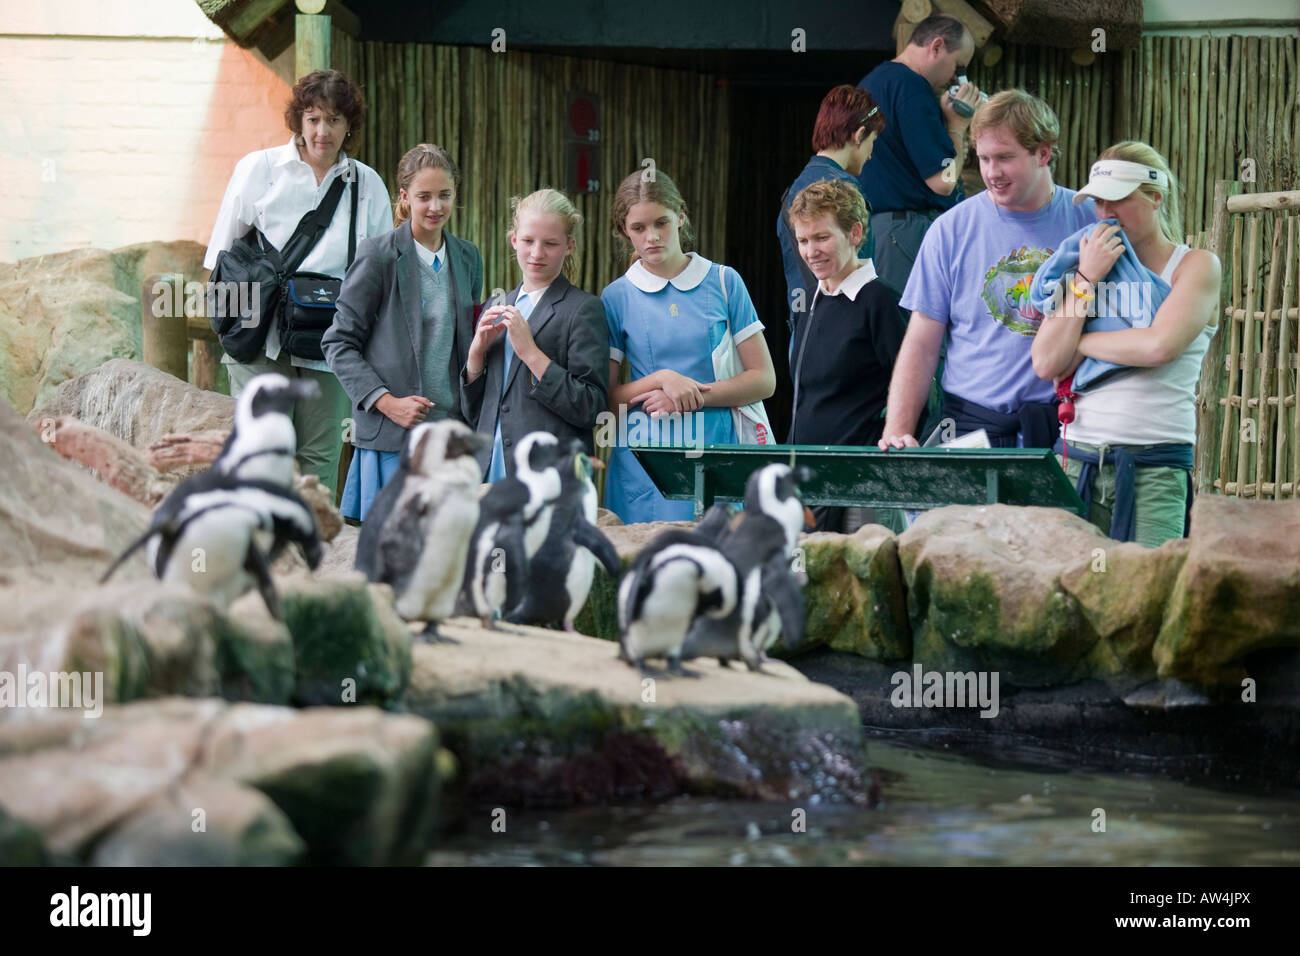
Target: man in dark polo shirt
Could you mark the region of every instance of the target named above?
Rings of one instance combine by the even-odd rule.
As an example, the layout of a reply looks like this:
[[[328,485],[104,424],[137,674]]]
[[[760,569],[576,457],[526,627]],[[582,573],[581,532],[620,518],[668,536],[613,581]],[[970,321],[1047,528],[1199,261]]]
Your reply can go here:
[[[967,153],[966,131],[971,119],[957,111],[946,91],[958,73],[964,72],[974,52],[974,43],[968,29],[955,17],[938,13],[917,24],[908,46],[894,59],[877,66],[858,85],[868,90],[886,118],[870,159],[864,165],[858,180],[872,210],[871,231],[875,238],[874,261],[880,278],[901,294],[926,231],[933,219],[965,198],[959,177]],[[980,103],[980,91],[968,82],[956,97],[973,109]]]

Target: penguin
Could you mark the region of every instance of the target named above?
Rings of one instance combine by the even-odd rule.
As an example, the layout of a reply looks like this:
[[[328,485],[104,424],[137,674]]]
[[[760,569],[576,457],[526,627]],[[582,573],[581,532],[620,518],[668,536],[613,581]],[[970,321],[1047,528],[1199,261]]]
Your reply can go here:
[[[779,591],[782,585],[791,583],[798,588],[802,586],[803,578],[794,578],[788,563],[794,556],[800,532],[815,525],[814,516],[798,496],[797,487],[815,478],[815,471],[805,466],[792,467],[780,464],[772,464],[758,470],[746,484],[746,508],[758,510],[779,522],[784,530],[787,544],[786,562],[778,568],[773,558],[767,575],[783,575],[770,584]],[[768,660],[767,652],[782,638],[784,620],[774,607],[765,620],[757,624],[753,641],[761,660]],[[798,635],[788,634],[788,644],[792,649],[802,640],[802,627]]]
[[[296,433],[290,413],[296,402],[320,397],[319,385],[311,379],[292,379],[277,373],[264,373],[253,377],[241,392],[237,400],[232,430],[211,468],[215,472],[237,478],[270,481],[287,488],[293,486],[293,468],[296,451]]]
[[[555,502],[560,493],[561,481],[556,465],[559,452],[558,440],[553,434],[537,431],[525,435],[515,448],[515,475],[496,482],[480,500],[479,518],[472,535],[458,612],[477,614],[485,628],[494,628],[494,617],[514,610],[521,600],[529,561],[540,549],[548,534]]]
[[[716,547],[735,569],[738,592],[735,608],[724,617],[702,616],[695,619],[683,645],[682,658],[688,660],[703,656],[716,656],[721,666],[728,667],[731,660],[742,659],[751,671],[762,671],[762,649],[784,633],[791,648],[802,642],[805,620],[804,605],[799,585],[790,569],[784,529],[778,521],[764,514],[745,511],[737,515]]]
[[[281,619],[280,607],[268,566],[290,542],[299,545],[310,568],[319,567],[323,551],[313,511],[296,492],[273,481],[239,479],[210,470],[183,481],[156,509],[149,528],[126,548],[100,579],[102,584],[137,549],[145,546],[148,563],[157,579],[167,582],[181,581],[227,605],[252,584],[257,585],[272,616]],[[264,534],[272,543],[269,554],[264,552],[257,539]]]
[[[644,659],[648,657],[666,657],[670,674],[686,674],[681,665],[682,645],[693,620],[700,615],[717,618],[729,615],[736,606],[738,588],[735,569],[706,536],[694,531],[670,529],[659,536],[639,554],[620,584],[618,596],[618,615],[620,635],[620,658],[644,672]]]
[[[797,486],[814,478],[814,473],[806,467],[792,468],[783,464],[770,464],[753,472],[746,484],[745,507],[717,538],[717,547],[735,565],[740,593],[737,610],[721,619],[699,618],[693,626],[683,649],[683,657],[715,656],[725,668],[731,659],[742,659],[751,670],[759,671],[769,649],[784,635],[791,649],[802,642],[805,618],[800,582],[789,568],[801,529],[814,523],[811,513],[797,496]]]
[[[481,472],[473,456],[487,440],[462,423],[451,419],[416,425],[409,433],[395,474],[376,496],[359,534],[355,565],[369,580],[392,585],[396,610],[403,619],[426,621],[425,638],[438,641],[437,623],[451,615],[463,581],[470,540],[479,516],[478,488]]]
[[[562,625],[568,631],[574,631],[573,621],[585,604],[593,581],[595,561],[599,560],[613,581],[619,577],[620,563],[616,550],[605,535],[596,527],[597,493],[591,478],[595,462],[584,453],[582,441],[574,439],[569,453],[558,466],[561,482],[560,494],[554,506],[546,539],[536,553],[529,560],[522,601],[507,618],[510,622],[555,627]]]

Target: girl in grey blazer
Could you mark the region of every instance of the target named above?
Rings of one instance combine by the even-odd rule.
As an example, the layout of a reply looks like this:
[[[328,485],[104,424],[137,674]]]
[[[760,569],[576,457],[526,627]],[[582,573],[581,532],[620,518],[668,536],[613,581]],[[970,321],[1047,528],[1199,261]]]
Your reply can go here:
[[[335,320],[321,342],[326,359],[353,404],[351,439],[356,448],[339,508],[344,517],[364,519],[375,496],[396,471],[408,429],[422,421],[450,417],[462,418],[459,381],[474,335],[474,309],[482,291],[483,267],[479,249],[445,229],[461,185],[458,167],[441,147],[423,144],[405,153],[397,168],[400,191],[396,230],[362,243],[341,287]]]
[[[563,447],[572,437],[582,440],[589,455],[593,452],[593,431],[598,415],[608,407],[608,331],[601,299],[575,287],[563,273],[574,273],[575,231],[583,219],[565,195],[553,189],[542,189],[514,202],[514,223],[509,235],[523,278],[504,303],[487,308],[480,317],[460,377],[461,408],[466,421],[492,442],[478,454],[488,482],[514,473],[513,449],[526,433],[541,430],[555,434]]]

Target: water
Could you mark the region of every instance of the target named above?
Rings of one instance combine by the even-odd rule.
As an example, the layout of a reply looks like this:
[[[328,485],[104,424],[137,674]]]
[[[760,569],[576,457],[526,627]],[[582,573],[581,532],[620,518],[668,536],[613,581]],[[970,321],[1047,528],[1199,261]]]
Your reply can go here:
[[[1293,794],[1255,795],[1216,790],[1148,775],[1047,770],[1006,764],[997,766],[939,751],[871,740],[869,754],[880,783],[880,803],[875,809],[806,805],[806,832],[793,832],[795,806],[682,797],[656,806],[599,807],[544,811],[506,810],[505,833],[492,833],[493,807],[473,807],[466,812],[464,830],[447,834],[425,861],[430,865],[1024,865],[1300,865],[1300,805]],[[1105,810],[1105,832],[1094,832],[1094,809]]]

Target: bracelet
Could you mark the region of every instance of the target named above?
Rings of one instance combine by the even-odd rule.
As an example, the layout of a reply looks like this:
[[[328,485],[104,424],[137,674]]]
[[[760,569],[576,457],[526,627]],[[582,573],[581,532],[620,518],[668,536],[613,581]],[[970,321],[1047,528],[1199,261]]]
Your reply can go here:
[[[1080,271],[1076,269],[1075,275],[1081,279],[1085,282],[1091,287],[1095,287],[1096,283],[1089,279]]]
[[[1082,292],[1076,287],[1072,278],[1068,280],[1068,286],[1071,292],[1079,299],[1086,301],[1090,301],[1095,297],[1093,293],[1086,292]]]

